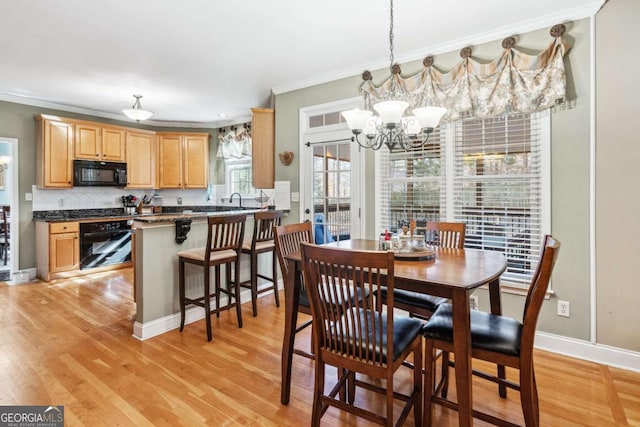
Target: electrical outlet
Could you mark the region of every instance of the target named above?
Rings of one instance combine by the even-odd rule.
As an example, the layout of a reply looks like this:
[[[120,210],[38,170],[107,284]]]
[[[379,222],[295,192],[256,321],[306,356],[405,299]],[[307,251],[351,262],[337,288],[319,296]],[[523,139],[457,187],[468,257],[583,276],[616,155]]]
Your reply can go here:
[[[469,305],[470,309],[477,310],[479,302],[478,297],[477,295],[470,295],[469,298]]]
[[[570,317],[570,303],[567,301],[562,301],[558,300],[557,305],[557,312],[558,316],[569,317]]]
[[[182,205],[182,197],[177,197],[177,203],[178,205]]]

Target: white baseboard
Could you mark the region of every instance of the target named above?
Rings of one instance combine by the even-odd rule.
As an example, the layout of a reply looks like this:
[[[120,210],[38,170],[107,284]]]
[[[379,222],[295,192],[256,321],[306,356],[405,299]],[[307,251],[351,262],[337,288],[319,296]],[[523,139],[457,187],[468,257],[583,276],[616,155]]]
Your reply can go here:
[[[10,280],[5,283],[12,286],[17,285],[29,283],[36,280],[37,273],[36,268],[30,268],[21,270],[14,271]]]
[[[141,340],[145,340],[175,329],[178,329],[180,325],[180,313],[175,313],[148,322],[142,323],[135,321],[133,327],[133,337]],[[190,307],[185,312],[185,325],[203,319],[204,317],[204,309],[200,307]],[[251,301],[251,293],[249,289],[243,289],[241,292],[241,305]],[[283,289],[283,282],[279,279],[278,284],[279,289]],[[270,293],[258,294],[258,297],[268,296],[273,295]]]
[[[640,353],[632,351],[609,346],[552,334],[537,331],[535,341],[535,347],[539,349],[572,357],[623,369],[640,372]]]

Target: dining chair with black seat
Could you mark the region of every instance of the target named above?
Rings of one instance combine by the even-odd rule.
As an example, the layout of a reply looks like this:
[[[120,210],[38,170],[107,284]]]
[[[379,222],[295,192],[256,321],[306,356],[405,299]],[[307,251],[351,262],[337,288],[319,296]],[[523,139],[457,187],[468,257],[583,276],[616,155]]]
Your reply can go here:
[[[274,232],[276,252],[280,267],[284,280],[288,277],[289,271],[289,265],[285,257],[290,254],[300,252],[300,246],[302,242],[310,243],[314,243],[313,226],[311,222],[299,223],[275,226]],[[306,290],[302,288],[298,297],[298,308],[296,313],[293,313],[295,317],[295,323],[291,326],[295,336],[296,334],[312,324],[311,319],[297,326],[297,311],[304,314],[311,315],[310,303],[308,299]],[[314,353],[293,347],[292,352],[311,359],[315,358]],[[301,280],[302,287],[305,286]]]
[[[444,222],[438,222],[428,221],[426,225],[425,240],[428,244],[445,248],[456,248],[460,249],[464,248],[466,225],[465,223]],[[445,303],[447,299],[426,294],[396,289],[394,296],[395,307],[407,311],[411,317],[417,317],[427,320],[437,308],[440,304]],[[382,296],[382,301],[386,296],[386,290],[383,289]]]
[[[218,317],[220,312],[235,307],[239,327],[242,328],[242,318],[240,298],[240,255],[245,229],[246,215],[230,215],[226,216],[214,216],[208,217],[208,226],[206,246],[178,252],[179,268],[179,294],[181,315],[180,332],[184,329],[186,306],[192,304],[205,308],[205,317],[208,342],[212,340],[211,321],[211,314],[215,312]],[[203,296],[194,298],[186,297],[185,280],[185,263],[204,267],[204,291]],[[210,271],[212,266],[215,270],[214,293],[211,292],[210,281]],[[221,267],[225,264],[226,288],[222,288],[221,275]],[[220,306],[221,293],[227,294],[227,304]],[[215,310],[211,310],[211,297],[215,297]],[[233,265],[234,277],[231,277],[231,269]]]
[[[241,282],[240,286],[251,290],[252,310],[254,318],[257,315],[257,301],[258,295],[273,290],[276,306],[280,306],[278,290],[276,250],[274,240],[274,227],[281,225],[282,211],[275,211],[271,210],[258,212],[254,213],[254,226],[252,240],[243,242],[241,252],[250,255],[250,280]],[[271,277],[259,272],[258,260],[260,254],[271,254],[272,258]],[[266,280],[270,285],[258,290],[258,279]]]
[[[394,315],[393,291],[394,287],[394,254],[390,252],[345,250],[302,243],[302,266],[305,284],[310,299],[314,331],[313,336],[316,354],[315,379],[311,426],[319,426],[322,415],[331,406],[382,425],[402,425],[413,408],[416,427],[421,424],[422,368],[422,343],[421,334],[422,322],[417,319]],[[394,374],[410,355],[414,358],[413,383],[409,392],[402,393],[394,388]],[[356,387],[383,394],[385,398],[384,410],[375,412],[355,404]],[[335,366],[342,372],[335,386],[325,394],[325,365]],[[400,400],[405,403],[398,419],[394,424],[394,400]],[[382,284],[389,289],[384,305],[376,303]],[[347,399],[335,398],[339,393],[347,390]],[[386,380],[384,388],[380,384],[380,380]],[[355,295],[367,295],[356,299]],[[365,377],[374,380],[365,382]]]
[[[531,281],[525,301],[523,316],[521,321],[505,316],[488,313],[477,310],[471,310],[470,317],[472,358],[478,359],[518,369],[519,373],[519,384],[485,372],[472,371],[477,376],[513,389],[520,391],[521,405],[526,426],[540,426],[539,415],[538,396],[533,364],[533,347],[538,317],[547,291],[549,282],[560,248],[560,242],[547,234],[542,245],[540,260]],[[452,307],[448,304],[441,304],[422,330],[426,339],[425,360],[425,369],[432,370],[434,366],[434,352],[437,348],[452,353],[453,328]],[[456,410],[458,404],[438,395],[438,387],[434,387],[433,375],[424,375],[424,426],[430,426],[432,403],[437,403]],[[474,417],[499,426],[514,426],[515,424],[480,411],[473,411]]]

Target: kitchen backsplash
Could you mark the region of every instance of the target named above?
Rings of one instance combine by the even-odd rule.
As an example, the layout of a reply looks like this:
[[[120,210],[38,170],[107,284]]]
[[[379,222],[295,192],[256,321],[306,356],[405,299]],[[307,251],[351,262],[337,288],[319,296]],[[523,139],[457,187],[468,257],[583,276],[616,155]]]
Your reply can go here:
[[[132,195],[136,196],[138,200],[142,200],[145,195],[151,196],[155,194],[163,197],[152,199],[151,205],[176,206],[228,205],[227,201],[222,202],[222,197],[226,196],[224,185],[211,185],[208,190],[164,190],[148,191],[105,187],[76,187],[71,189],[55,190],[40,189],[35,184],[32,188],[33,200],[33,211],[118,208],[122,207],[122,196]],[[262,207],[261,203],[251,199],[247,200],[243,199],[243,207]],[[238,205],[237,197],[232,204]],[[177,202],[180,197],[181,203]]]

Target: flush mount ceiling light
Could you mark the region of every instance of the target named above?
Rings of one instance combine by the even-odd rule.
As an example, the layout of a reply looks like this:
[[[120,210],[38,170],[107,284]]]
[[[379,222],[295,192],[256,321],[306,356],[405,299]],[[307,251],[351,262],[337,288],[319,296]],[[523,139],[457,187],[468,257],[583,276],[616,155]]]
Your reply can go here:
[[[155,113],[142,109],[140,101],[143,95],[134,95],[135,101],[131,109],[124,109],[123,112],[126,116],[133,120],[137,122],[143,121],[151,117]]]
[[[405,110],[409,107],[409,103],[402,99],[397,92],[395,74],[399,74],[399,66],[394,65],[393,41],[394,37],[393,28],[393,0],[390,0],[390,25],[389,36],[390,58],[390,87],[384,101],[376,103],[373,108],[378,115],[374,116],[372,111],[356,109],[342,112],[342,114],[360,146],[377,150],[386,145],[391,151],[396,145],[405,150],[410,150],[424,145],[433,129],[437,126],[446,109],[439,107],[428,106],[412,109],[413,114],[405,116]]]

